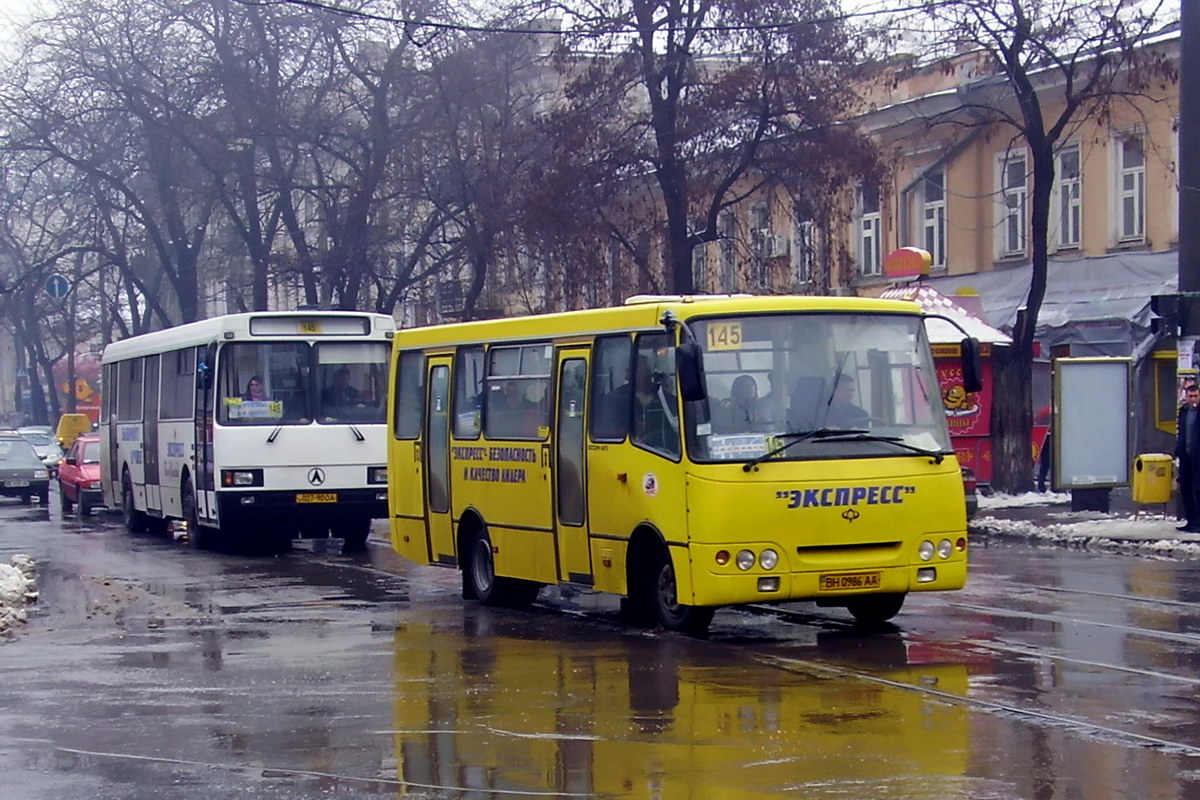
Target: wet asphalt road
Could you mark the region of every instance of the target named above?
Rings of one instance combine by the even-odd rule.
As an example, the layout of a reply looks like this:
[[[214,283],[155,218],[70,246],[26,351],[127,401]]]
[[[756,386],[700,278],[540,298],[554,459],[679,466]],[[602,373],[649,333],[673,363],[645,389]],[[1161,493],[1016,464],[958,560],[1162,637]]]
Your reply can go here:
[[[892,628],[871,635],[853,629],[845,612],[799,604],[775,610],[739,609],[719,612],[707,642],[626,626],[612,597],[554,592],[527,612],[484,609],[460,599],[457,572],[402,563],[379,540],[362,556],[302,551],[271,558],[193,552],[164,538],[128,535],[107,515],[61,520],[59,513],[0,501],[0,560],[24,552],[36,558],[40,601],[13,641],[0,644],[0,798],[291,798],[392,796],[418,798],[598,797],[641,798],[1190,798],[1200,796],[1200,564],[1061,551],[975,546],[969,588],[956,594],[912,597]]]

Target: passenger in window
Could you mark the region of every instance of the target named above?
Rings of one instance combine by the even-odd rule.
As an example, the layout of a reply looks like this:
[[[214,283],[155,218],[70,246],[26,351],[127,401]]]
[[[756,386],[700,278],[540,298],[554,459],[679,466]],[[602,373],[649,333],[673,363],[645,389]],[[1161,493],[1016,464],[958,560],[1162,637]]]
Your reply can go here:
[[[327,406],[350,406],[360,404],[362,400],[362,394],[358,389],[351,385],[349,369],[343,367],[338,369],[334,374],[334,383],[323,392],[322,401]]]
[[[651,370],[649,358],[639,356],[635,379],[634,408],[634,440],[656,450],[676,455],[679,450],[677,404],[676,397],[663,383],[661,376],[655,376]]]
[[[825,416],[825,427],[848,429],[870,429],[870,415],[866,410],[856,405],[853,401],[855,394],[856,382],[852,376],[844,374],[839,376],[836,386]]]
[[[722,405],[719,411],[718,425],[725,433],[746,433],[760,430],[763,422],[763,416],[759,402],[757,381],[750,374],[744,374],[737,377],[732,384],[730,396]]]
[[[265,401],[269,399],[266,393],[262,379],[259,375],[254,375],[248,380],[245,392],[242,397],[243,400],[252,401]]]

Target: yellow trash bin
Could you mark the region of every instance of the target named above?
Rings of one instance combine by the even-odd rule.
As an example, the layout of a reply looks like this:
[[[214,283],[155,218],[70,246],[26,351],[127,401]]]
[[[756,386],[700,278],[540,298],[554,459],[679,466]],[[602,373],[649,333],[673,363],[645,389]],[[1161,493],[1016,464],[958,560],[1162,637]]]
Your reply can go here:
[[[1173,474],[1173,456],[1165,454],[1142,454],[1135,458],[1133,473],[1132,498],[1135,503],[1152,504],[1164,504],[1170,502],[1172,490]]]

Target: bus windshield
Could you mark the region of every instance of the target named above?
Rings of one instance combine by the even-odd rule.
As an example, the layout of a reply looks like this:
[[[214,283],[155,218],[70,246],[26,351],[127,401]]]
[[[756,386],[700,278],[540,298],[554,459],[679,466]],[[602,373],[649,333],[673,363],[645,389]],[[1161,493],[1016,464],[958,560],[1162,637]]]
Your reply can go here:
[[[218,410],[217,419],[223,425],[330,424],[347,423],[382,424],[386,417],[385,397],[388,348],[387,344],[363,342],[309,343],[276,341],[264,343],[229,343],[221,350]]]
[[[701,319],[690,324],[703,349],[708,399],[708,420],[697,403],[689,403],[685,409],[689,452],[694,461],[749,461],[779,449],[771,460],[911,455],[914,449],[933,453],[952,452],[934,368],[921,317],[878,314],[799,313]]]

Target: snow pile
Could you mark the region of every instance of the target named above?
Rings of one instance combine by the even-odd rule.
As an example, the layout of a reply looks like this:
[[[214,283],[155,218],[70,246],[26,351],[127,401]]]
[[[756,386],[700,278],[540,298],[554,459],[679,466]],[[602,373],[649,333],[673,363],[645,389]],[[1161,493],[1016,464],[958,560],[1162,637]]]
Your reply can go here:
[[[984,537],[1019,539],[1036,544],[1147,557],[1192,560],[1200,559],[1200,534],[1179,534],[1175,529],[1178,521],[1161,517],[1101,515],[1091,512],[1049,514],[1043,522],[985,516],[969,522],[970,533]],[[1057,522],[1052,519],[1062,519],[1067,521]]]
[[[37,598],[35,587],[33,561],[27,556],[18,554],[13,556],[10,564],[0,564],[0,636],[9,635],[16,624],[25,623],[26,617],[24,608],[27,603],[34,602]]]
[[[980,495],[978,499],[980,511],[996,509],[1037,506],[1058,503],[1071,503],[1071,497],[1070,493],[1046,493],[1031,492],[1017,495],[1003,494]]]

